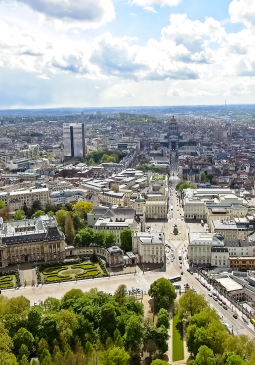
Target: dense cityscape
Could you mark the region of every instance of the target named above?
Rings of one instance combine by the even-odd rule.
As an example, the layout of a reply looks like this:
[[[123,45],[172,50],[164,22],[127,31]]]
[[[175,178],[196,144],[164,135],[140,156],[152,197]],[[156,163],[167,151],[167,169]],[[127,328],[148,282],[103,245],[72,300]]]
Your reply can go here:
[[[255,365],[255,7],[255,0],[0,0],[0,365]]]
[[[0,241],[0,288],[1,364],[110,364],[127,364],[253,365],[255,361],[255,193],[254,107],[250,106],[225,106],[215,107],[131,108],[87,110],[2,111],[0,130]]]

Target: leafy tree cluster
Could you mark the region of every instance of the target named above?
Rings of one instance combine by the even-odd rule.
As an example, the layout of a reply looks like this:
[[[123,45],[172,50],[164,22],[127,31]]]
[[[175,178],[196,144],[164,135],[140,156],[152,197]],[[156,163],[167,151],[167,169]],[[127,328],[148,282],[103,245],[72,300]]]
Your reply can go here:
[[[135,297],[126,295],[126,287],[121,285],[113,296],[93,289],[85,293],[78,289],[73,289],[66,293],[61,300],[50,297],[45,300],[43,307],[39,306],[30,307],[29,301],[23,297],[9,298],[0,296],[0,363],[8,365],[29,365],[31,358],[38,357],[40,365],[64,365],[71,364],[82,365],[87,364],[110,365],[129,365],[131,358],[139,357],[142,350],[149,352],[151,356],[160,357],[168,348],[168,336],[167,329],[168,323],[165,319],[167,311],[159,313],[157,326],[148,325],[143,316],[143,305]],[[155,362],[156,365],[165,365],[164,362]]]
[[[188,189],[188,188],[192,189],[196,189],[196,185],[192,183],[188,183],[184,181],[180,181],[176,186],[176,191],[181,192],[183,192],[184,189]]]
[[[251,339],[245,335],[241,335],[235,336],[229,333],[219,318],[215,310],[211,308],[203,296],[202,296],[190,290],[182,296],[176,304],[179,316],[186,324],[186,336],[188,351],[193,354],[194,360],[189,360],[188,365],[250,365],[254,364],[255,356],[255,340]]]
[[[204,182],[210,182],[211,184],[213,177],[214,179],[214,174],[212,173],[206,173],[202,172],[200,175],[201,181]]]
[[[86,159],[88,164],[93,166],[102,162],[104,163],[107,162],[112,162],[116,163],[120,162],[124,155],[121,151],[117,149],[113,151],[106,150],[102,149],[98,149],[97,151],[94,151],[87,154]]]
[[[159,173],[159,174],[164,172],[164,170],[159,166],[149,166],[148,164],[140,162],[140,164],[136,166],[136,169],[144,172],[149,171],[150,171],[154,173]]]
[[[90,228],[86,228],[79,230],[79,231],[75,236],[74,241],[74,245],[78,247],[83,247],[88,246],[92,244],[107,248],[115,245],[116,241],[116,236],[112,233],[101,230],[97,231]]]

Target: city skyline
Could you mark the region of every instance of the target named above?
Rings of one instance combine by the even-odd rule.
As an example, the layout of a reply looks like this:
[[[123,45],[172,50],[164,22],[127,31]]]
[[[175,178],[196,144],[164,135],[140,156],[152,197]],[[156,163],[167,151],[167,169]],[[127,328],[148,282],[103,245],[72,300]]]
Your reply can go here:
[[[224,105],[225,101],[229,104],[250,104],[254,102],[255,84],[254,80],[255,70],[254,46],[255,4],[250,0],[217,0],[212,3],[201,4],[198,0],[107,0],[94,2],[90,0],[72,2],[68,0],[64,2],[44,0],[33,2],[26,0],[12,1],[0,1],[0,35],[1,59],[0,63],[1,93],[0,109],[19,108],[92,107],[174,105]]]

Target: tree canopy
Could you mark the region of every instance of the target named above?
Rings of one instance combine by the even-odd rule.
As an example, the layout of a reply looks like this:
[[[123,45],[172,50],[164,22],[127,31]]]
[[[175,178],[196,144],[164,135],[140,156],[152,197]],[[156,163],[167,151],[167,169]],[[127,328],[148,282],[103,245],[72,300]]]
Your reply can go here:
[[[171,282],[167,279],[163,278],[160,278],[151,284],[148,294],[152,297],[155,298],[156,303],[159,309],[164,308],[164,309],[168,309],[171,303],[173,303],[173,302],[176,297],[175,288]]]

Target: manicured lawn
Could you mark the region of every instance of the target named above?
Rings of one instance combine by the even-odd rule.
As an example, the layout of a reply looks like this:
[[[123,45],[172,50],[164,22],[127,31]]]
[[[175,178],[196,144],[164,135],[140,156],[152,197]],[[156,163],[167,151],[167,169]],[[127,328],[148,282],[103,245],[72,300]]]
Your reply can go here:
[[[184,358],[184,351],[183,336],[182,323],[179,319],[178,315],[175,315],[173,319],[173,341],[172,345],[173,351],[173,361],[177,361],[185,359]]]
[[[62,271],[59,272],[59,275],[62,276],[78,275],[83,273],[83,270],[78,268],[76,269],[69,269]]]

